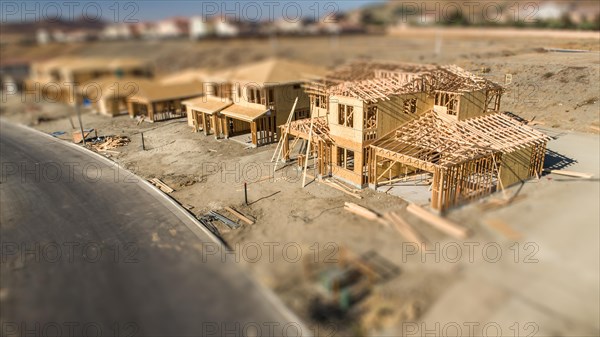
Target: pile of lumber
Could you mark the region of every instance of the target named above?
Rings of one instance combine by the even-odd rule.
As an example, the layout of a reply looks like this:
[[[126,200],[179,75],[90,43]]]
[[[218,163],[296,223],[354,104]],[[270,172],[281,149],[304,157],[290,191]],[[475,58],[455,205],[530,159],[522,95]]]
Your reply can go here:
[[[457,239],[463,239],[467,238],[470,234],[468,229],[453,222],[447,219],[434,214],[415,204],[411,204],[406,208],[410,213],[418,217],[422,220],[428,223],[433,227]]]
[[[406,240],[413,242],[426,246],[426,239],[397,212],[388,212],[382,215],[370,209],[350,202],[345,202],[344,209],[368,220],[377,222],[387,227],[393,228],[401,234]],[[415,204],[411,204],[407,207],[407,211],[424,221],[433,227],[457,239],[466,239],[470,234],[468,229],[440,216],[434,214]]]
[[[383,216],[367,208],[350,202],[346,202],[344,208],[345,210],[362,217],[368,220],[375,221],[387,227],[393,228],[401,234],[408,241],[420,244],[425,245],[426,240],[409,224],[396,212],[386,212]]]
[[[100,152],[105,151],[105,152],[116,148],[119,147],[127,145],[130,141],[129,137],[123,136],[109,136],[105,137],[103,142],[99,143],[95,143],[91,145],[95,150]]]
[[[391,224],[393,225],[396,230],[405,238],[410,242],[417,243],[426,246],[426,242],[425,238],[410,225],[405,219],[401,217],[399,213],[395,212],[388,212],[384,214],[384,218]]]
[[[174,190],[159,179],[157,178],[153,178],[148,181],[165,193],[172,193]]]

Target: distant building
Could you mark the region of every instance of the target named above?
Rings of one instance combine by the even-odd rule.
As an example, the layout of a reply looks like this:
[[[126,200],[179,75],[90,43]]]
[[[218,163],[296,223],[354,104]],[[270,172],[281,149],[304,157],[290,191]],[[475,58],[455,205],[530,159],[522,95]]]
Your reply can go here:
[[[295,21],[287,20],[283,18],[280,18],[273,23],[274,28],[277,33],[288,35],[286,34],[299,34],[304,32],[304,26],[303,22],[299,20]]]
[[[133,34],[131,25],[120,23],[116,24],[107,25],[101,33],[101,38],[107,40],[125,40],[133,38]]]
[[[545,2],[540,4],[535,15],[535,19],[543,21],[550,20],[557,20],[563,17],[567,13],[568,9],[566,5],[553,2]],[[523,18],[518,18],[521,19]]]
[[[190,22],[188,18],[181,17],[177,17],[160,21],[156,23],[156,34],[158,38],[166,39],[171,38],[178,38],[188,36],[190,32]]]
[[[157,27],[156,23],[152,22],[141,22],[131,25],[132,35],[137,38],[142,39],[154,39],[158,37]]]
[[[234,37],[238,36],[240,32],[238,26],[229,21],[225,19],[220,19],[220,18],[213,21],[215,34],[219,37]]]
[[[213,31],[213,26],[202,17],[200,16],[197,16],[190,18],[189,27],[189,36],[192,40],[205,38],[213,34],[214,30]]]
[[[51,41],[51,37],[49,33],[46,29],[38,29],[36,33],[36,39],[38,44],[43,45],[47,44]]]
[[[72,89],[74,84],[81,86],[83,84],[108,76],[114,76],[118,78],[134,77],[137,78],[147,78],[152,77],[153,73],[152,66],[146,61],[133,58],[93,58],[71,57],[61,57],[39,62],[32,63],[31,67],[30,76],[25,83],[28,90],[40,92],[42,99],[46,99],[70,104],[74,104],[76,96]]]
[[[30,68],[30,64],[27,60],[19,59],[2,59],[0,62],[0,88],[3,92],[5,90],[10,92],[19,91],[23,89],[25,81],[29,75]]]

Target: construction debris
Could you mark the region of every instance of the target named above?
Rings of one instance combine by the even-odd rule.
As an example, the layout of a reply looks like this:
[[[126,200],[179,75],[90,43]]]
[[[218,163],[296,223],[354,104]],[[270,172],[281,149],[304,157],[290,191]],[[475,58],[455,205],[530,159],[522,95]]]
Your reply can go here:
[[[523,235],[515,230],[506,223],[503,221],[499,219],[489,219],[485,221],[488,225],[492,227],[509,239],[513,241],[518,241],[522,239]]]
[[[393,224],[395,229],[405,238],[410,242],[413,242],[419,244],[426,245],[426,241],[424,237],[423,237],[409,224],[396,212],[389,212],[384,214],[384,218],[390,223]]]
[[[224,209],[228,211],[235,216],[249,225],[255,224],[254,223],[254,221],[253,221],[239,212],[234,209],[230,207],[224,207]]]
[[[204,215],[196,218],[210,231],[214,234],[218,236],[220,236],[220,234],[218,230],[214,225],[212,222],[214,219],[213,217],[208,215]]]
[[[463,227],[448,220],[432,213],[415,204],[410,204],[407,208],[408,211],[414,215],[420,218],[439,230],[458,239],[464,239],[468,237],[469,233],[468,229]]]
[[[174,190],[159,179],[158,178],[154,178],[149,180],[150,184],[151,183],[162,191],[166,193],[172,193]]]
[[[582,178],[586,179],[590,179],[594,176],[592,174],[576,172],[572,171],[562,170],[556,170],[544,169],[544,172],[553,174]]]
[[[387,227],[391,227],[397,230],[407,241],[425,245],[426,241],[423,237],[396,212],[387,212],[382,216],[375,212],[362,206],[350,202],[346,202],[344,208],[345,210],[372,221],[376,221]]]
[[[99,152],[111,152],[109,151],[118,147],[124,146],[130,143],[130,139],[126,136],[106,136],[104,137],[97,137],[94,139],[92,141],[91,147],[95,150]]]
[[[364,218],[368,220],[377,221],[385,226],[389,225],[380,215],[373,211],[362,206],[349,202],[345,202],[344,209],[348,211]]]
[[[207,215],[211,216],[215,219],[220,221],[227,226],[232,229],[236,229],[240,227],[240,225],[239,224],[220,214],[214,211],[209,211]]]
[[[494,199],[492,199],[488,200],[481,204],[480,208],[484,210],[487,210],[494,209],[506,206],[514,202],[524,199],[527,195],[520,194],[508,198]]]
[[[327,185],[343,192],[358,199],[362,199],[362,197],[355,192],[347,189],[342,185],[331,180],[327,179],[321,181]]]
[[[83,132],[86,142],[89,139],[93,139],[98,137],[97,135],[97,131],[94,129],[84,129]],[[83,137],[82,136],[81,131],[74,131],[72,134],[72,138],[74,143],[78,144],[82,142],[83,141]]]
[[[312,261],[304,260],[305,275],[316,282],[316,285],[320,288],[319,294],[312,306],[313,315],[321,317],[328,317],[332,313],[345,313],[367,296],[376,284],[384,282],[400,274],[400,268],[374,251],[370,251],[358,256],[342,246],[339,253],[339,259],[335,259],[334,264],[330,263],[316,264]]]

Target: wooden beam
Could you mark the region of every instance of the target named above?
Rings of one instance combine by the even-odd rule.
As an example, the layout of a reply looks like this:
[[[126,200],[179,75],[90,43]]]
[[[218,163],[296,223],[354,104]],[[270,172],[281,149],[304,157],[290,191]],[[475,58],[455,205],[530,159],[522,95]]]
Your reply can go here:
[[[324,180],[321,182],[327,185],[343,192],[358,199],[362,199],[362,197],[352,192],[347,190],[333,182],[329,182],[329,181]]]
[[[468,229],[452,222],[446,219],[429,212],[421,207],[415,204],[411,204],[406,208],[410,213],[420,218],[439,230],[458,239],[464,239],[468,237],[469,233]]]
[[[592,174],[563,170],[556,170],[544,169],[544,173],[545,172],[553,174],[568,176],[573,177],[577,177],[586,179],[590,179],[594,176]]]
[[[255,224],[253,223],[255,222],[251,220],[239,212],[234,209],[230,207],[224,207],[224,209],[228,211],[235,216],[249,225]]]
[[[406,239],[410,242],[413,242],[420,245],[426,245],[426,240],[409,224],[396,212],[389,212],[384,214],[384,218],[394,225],[394,228]]]

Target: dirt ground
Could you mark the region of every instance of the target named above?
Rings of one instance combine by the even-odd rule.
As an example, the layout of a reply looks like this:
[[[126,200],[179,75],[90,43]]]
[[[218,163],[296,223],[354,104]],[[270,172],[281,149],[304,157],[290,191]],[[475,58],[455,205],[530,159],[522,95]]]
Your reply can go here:
[[[319,336],[382,335],[396,336],[415,328],[424,335],[422,322],[429,322],[428,328],[444,322],[482,322],[477,331],[481,334],[483,323],[497,322],[505,335],[513,335],[511,322],[525,316],[528,321],[520,321],[519,331],[525,336],[534,322],[541,335],[598,335],[600,308],[589,299],[599,297],[599,215],[600,193],[597,177],[600,173],[599,106],[600,63],[597,40],[567,41],[552,39],[444,39],[441,55],[433,54],[435,37],[420,39],[380,36],[354,36],[350,37],[262,40],[209,41],[197,43],[182,41],[93,44],[69,48],[68,52],[83,55],[126,55],[150,57],[162,74],[191,66],[224,67],[274,54],[326,65],[359,56],[403,61],[453,63],[503,81],[507,72],[514,76],[501,108],[541,124],[537,126],[555,138],[545,165],[593,174],[596,179],[585,180],[549,175],[512,188],[508,192],[523,196],[506,207],[484,211],[483,200],[449,212],[448,217],[472,230],[473,236],[465,241],[452,240],[405,211],[406,202],[400,198],[366,189],[360,192],[361,201],[315,180],[302,189],[300,172],[293,161],[273,175],[270,160],[276,144],[251,150],[241,144],[193,132],[184,119],[138,125],[127,116],[111,118],[83,112],[84,127],[94,127],[100,135],[125,135],[132,141],[107,156],[146,179],[157,177],[176,190],[170,195],[197,216],[230,206],[254,218],[256,223],[233,230],[218,224],[219,233],[238,255],[240,262],[263,284],[273,290]],[[356,255],[373,251],[399,268],[399,273],[373,287],[369,295],[347,314],[324,311],[314,303],[320,292],[316,279],[307,276],[307,270],[341,257],[345,248]],[[32,126],[44,132],[65,131],[64,139],[70,138],[72,108],[55,103],[23,104],[20,96],[10,96],[2,104],[2,118]],[[433,244],[430,255],[412,252],[396,231],[348,213],[342,207],[347,200],[381,212],[396,210]],[[504,254],[492,263],[479,247],[492,245]],[[588,53],[552,53],[540,51],[545,47],[595,50]],[[456,263],[449,252],[457,244],[464,255]],[[466,247],[476,247],[473,262],[466,257]],[[247,181],[249,205],[244,205],[243,182]],[[502,226],[490,226],[490,218],[502,222]],[[527,258],[539,260],[533,264],[522,263]],[[2,57],[15,52],[3,48]],[[22,52],[43,54],[43,49]],[[141,132],[147,149],[142,151]],[[500,198],[500,192],[486,199]]]

